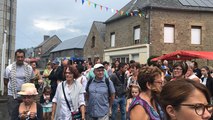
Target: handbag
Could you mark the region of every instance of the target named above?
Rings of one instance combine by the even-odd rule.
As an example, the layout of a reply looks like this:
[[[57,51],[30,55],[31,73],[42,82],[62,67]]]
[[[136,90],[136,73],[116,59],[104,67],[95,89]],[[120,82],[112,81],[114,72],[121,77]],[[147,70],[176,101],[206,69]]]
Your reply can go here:
[[[79,107],[77,112],[71,112],[72,118],[72,120],[82,119],[82,115],[80,110]],[[71,111],[71,108],[69,103],[66,97],[64,89],[64,84],[63,83],[65,82],[62,82],[62,86],[63,92],[65,99],[67,105],[70,111]],[[71,103],[72,105],[72,101],[71,99]]]

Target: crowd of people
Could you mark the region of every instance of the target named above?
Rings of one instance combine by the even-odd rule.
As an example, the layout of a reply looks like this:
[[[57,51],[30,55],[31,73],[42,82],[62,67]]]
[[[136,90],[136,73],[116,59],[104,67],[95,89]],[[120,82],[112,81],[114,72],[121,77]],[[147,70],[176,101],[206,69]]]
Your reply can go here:
[[[115,120],[119,119],[124,120],[186,120],[190,119],[195,120],[205,120],[212,119],[213,107],[213,77],[210,69],[208,66],[204,66],[199,69],[196,61],[181,61],[169,66],[168,61],[157,61],[156,64],[150,65],[143,65],[133,60],[128,63],[123,63],[118,60],[114,61],[113,65],[106,61],[102,62],[99,59],[95,60],[94,64],[90,61],[80,61],[80,62],[68,60],[59,61],[55,60],[48,63],[43,73],[38,70],[35,62],[28,63],[24,62],[25,54],[24,50],[18,49],[15,53],[16,61],[10,65],[6,67],[4,78],[5,86],[7,87],[8,105],[8,111],[11,120],[108,120],[110,119]]]

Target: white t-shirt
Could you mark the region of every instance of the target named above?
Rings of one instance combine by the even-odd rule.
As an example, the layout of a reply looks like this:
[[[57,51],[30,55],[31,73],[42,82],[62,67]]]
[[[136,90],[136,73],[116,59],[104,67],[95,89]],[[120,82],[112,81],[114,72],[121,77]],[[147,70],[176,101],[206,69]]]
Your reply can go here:
[[[207,78],[203,78],[202,84],[206,86]]]
[[[22,84],[24,84],[26,79],[25,74],[24,65],[20,66],[17,65],[16,68],[16,89],[18,93],[21,89]],[[9,79],[8,86],[7,85],[8,89],[8,95],[12,96],[12,89],[11,78],[11,74],[12,64],[8,66],[7,66],[4,74],[4,78]],[[30,79],[33,79],[34,78],[34,74],[32,68],[33,67],[30,67],[30,71],[31,75]]]
[[[82,84],[82,85],[85,91],[86,91],[86,87],[88,80],[87,82],[87,78],[83,75],[82,75],[75,80],[79,82]]]

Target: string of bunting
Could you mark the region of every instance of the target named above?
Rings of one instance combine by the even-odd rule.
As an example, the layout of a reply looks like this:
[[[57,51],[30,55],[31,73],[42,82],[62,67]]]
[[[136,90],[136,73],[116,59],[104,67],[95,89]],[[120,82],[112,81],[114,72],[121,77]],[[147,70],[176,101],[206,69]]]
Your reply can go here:
[[[141,16],[145,17],[145,14],[142,12],[136,12],[130,11],[132,12],[127,12],[123,13],[125,12],[121,10],[120,11],[116,9],[101,5],[96,3],[89,0],[75,0],[75,2],[81,1],[82,5],[86,4],[84,3],[87,2],[89,7],[91,6],[95,6],[93,7],[95,8],[99,7],[101,11],[104,9],[107,11],[110,11],[110,9],[112,13],[116,12],[116,14],[120,15],[123,16],[121,15],[132,16],[136,16],[143,17]]]

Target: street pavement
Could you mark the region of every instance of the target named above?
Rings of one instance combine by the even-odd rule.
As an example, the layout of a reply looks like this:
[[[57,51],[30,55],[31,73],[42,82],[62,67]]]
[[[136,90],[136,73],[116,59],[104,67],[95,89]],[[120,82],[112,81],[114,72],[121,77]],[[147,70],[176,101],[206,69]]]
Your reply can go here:
[[[0,120],[9,120],[9,117],[7,105],[7,97],[5,96],[0,96]]]

